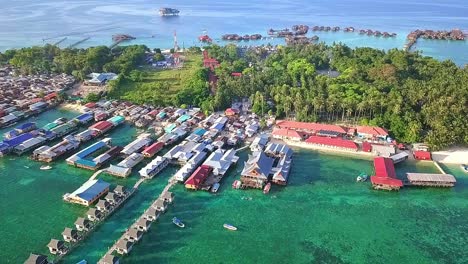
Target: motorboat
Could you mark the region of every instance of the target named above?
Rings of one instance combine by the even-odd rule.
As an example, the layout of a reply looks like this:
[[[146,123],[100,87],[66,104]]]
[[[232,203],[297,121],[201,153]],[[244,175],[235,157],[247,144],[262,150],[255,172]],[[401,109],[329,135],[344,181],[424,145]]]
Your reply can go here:
[[[223,227],[227,229],[232,231],[236,231],[237,229],[238,228],[234,226],[226,223],[222,225],[224,226]]]
[[[215,185],[214,183],[211,189],[211,192],[214,193],[216,193],[218,190],[220,186],[220,184],[219,183],[215,183]]]
[[[232,185],[232,188],[236,189],[240,189],[241,185],[241,182],[239,180],[235,180]]]
[[[464,164],[461,164],[460,166],[463,171],[467,173],[468,173],[468,165]]]
[[[264,195],[265,194],[268,194],[271,188],[271,184],[269,181],[265,186],[263,190]]]
[[[52,169],[52,167],[48,165],[44,165],[40,167],[40,170],[48,170]]]
[[[183,228],[185,227],[184,223],[181,223],[183,222],[179,219],[175,217],[172,219],[172,222],[179,227]]]
[[[357,182],[363,182],[367,181],[368,177],[369,176],[365,173],[364,172],[360,173],[358,177],[356,179]]]

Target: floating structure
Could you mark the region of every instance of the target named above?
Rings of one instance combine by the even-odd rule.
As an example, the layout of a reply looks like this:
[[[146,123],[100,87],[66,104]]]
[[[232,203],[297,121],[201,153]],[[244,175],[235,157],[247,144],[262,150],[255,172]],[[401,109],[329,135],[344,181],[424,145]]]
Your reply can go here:
[[[375,157],[374,160],[374,164],[375,174],[371,178],[371,182],[374,189],[393,190],[398,190],[403,186],[403,182],[399,179],[396,176],[393,160],[389,158],[381,157]]]
[[[80,142],[72,136],[65,136],[63,141],[51,147],[45,146],[39,148],[34,151],[33,150],[32,159],[45,162],[51,162],[64,155],[76,149],[80,146]]]
[[[21,155],[43,144],[47,141],[47,138],[40,136],[27,140],[17,146],[13,149],[13,152],[19,155]]]
[[[122,148],[118,146],[114,147],[111,146],[112,142],[111,138],[107,138],[95,143],[70,157],[66,160],[68,164],[78,167],[88,169],[95,170],[102,166],[106,162],[117,155],[121,150]],[[101,152],[105,149],[109,150],[100,155],[92,159],[92,155],[99,152]]]
[[[144,133],[146,134],[142,134],[136,139],[132,142],[127,145],[122,149],[121,154],[127,156],[140,151],[144,148],[148,146],[149,146],[152,141],[153,140],[149,137],[152,135]]]
[[[135,166],[142,161],[143,161],[144,157],[143,154],[138,153],[134,153],[129,156],[116,165],[110,165],[110,167],[106,169],[106,172],[112,175],[120,177],[126,177],[130,175],[133,167]]]
[[[213,175],[223,177],[228,170],[231,166],[233,164],[237,163],[237,162],[239,158],[236,154],[236,150],[235,149],[231,149],[227,150],[218,149],[212,153],[206,160],[206,161],[202,164],[210,167],[214,170],[212,170]]]
[[[172,8],[164,7],[159,9],[159,15],[164,17],[167,16],[178,16],[180,12],[179,10]]]
[[[439,174],[419,173],[408,173],[406,174],[408,182],[404,184],[406,184],[412,186],[420,186],[441,187],[452,187],[456,184],[456,180],[454,176],[450,174]]]
[[[139,173],[141,177],[150,179],[152,178],[165,168],[166,168],[169,163],[169,161],[166,157],[157,156],[156,158],[139,171]]]
[[[20,135],[34,130],[37,129],[36,123],[32,122],[27,122],[29,123],[25,123],[16,127],[12,130],[5,133],[4,136],[5,139],[11,139]]]
[[[145,158],[151,158],[160,151],[161,151],[164,146],[164,143],[158,141],[147,147],[146,147],[142,153],[143,154]]]
[[[207,153],[203,151],[197,153],[185,164],[174,174],[174,178],[178,181],[180,182],[184,182],[193,172],[205,159],[207,155]]]
[[[91,179],[86,182],[80,187],[71,194],[65,194],[63,198],[68,202],[75,203],[83,205],[88,206],[92,204],[97,200],[109,192],[109,188],[110,184],[100,179]]]
[[[201,188],[203,184],[213,170],[213,168],[209,166],[205,165],[202,165],[196,169],[188,179],[184,183],[186,188],[189,189],[197,190]]]

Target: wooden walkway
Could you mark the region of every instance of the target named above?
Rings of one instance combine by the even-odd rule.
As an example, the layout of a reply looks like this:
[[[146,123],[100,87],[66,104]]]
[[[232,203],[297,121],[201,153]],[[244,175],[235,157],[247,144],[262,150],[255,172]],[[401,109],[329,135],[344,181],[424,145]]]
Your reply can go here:
[[[81,40],[74,43],[67,47],[69,48],[73,48],[86,41],[90,39],[92,37],[87,37],[83,39],[81,39]]]
[[[176,183],[177,185],[177,181],[173,175],[169,180],[167,185],[165,187],[161,193],[152,203],[143,213],[127,230],[128,230],[134,226],[135,226],[139,219],[142,218],[151,207],[155,208],[155,204],[157,200],[161,197],[163,193],[168,192]],[[116,250],[116,246],[117,242],[123,239],[124,239],[126,230],[115,242],[104,255],[99,261],[98,263],[103,263],[104,258],[108,255],[112,255],[115,250]],[[142,178],[134,185],[138,187],[145,179]]]

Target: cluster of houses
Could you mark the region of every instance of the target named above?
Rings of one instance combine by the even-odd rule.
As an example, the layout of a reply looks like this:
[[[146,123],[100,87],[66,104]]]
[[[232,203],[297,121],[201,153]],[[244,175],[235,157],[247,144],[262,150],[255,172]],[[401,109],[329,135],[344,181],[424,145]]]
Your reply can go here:
[[[41,112],[57,104],[58,93],[67,89],[73,86],[75,82],[74,77],[65,74],[33,75],[25,76],[15,75],[15,69],[11,67],[0,68],[0,128],[10,125],[27,117]]]

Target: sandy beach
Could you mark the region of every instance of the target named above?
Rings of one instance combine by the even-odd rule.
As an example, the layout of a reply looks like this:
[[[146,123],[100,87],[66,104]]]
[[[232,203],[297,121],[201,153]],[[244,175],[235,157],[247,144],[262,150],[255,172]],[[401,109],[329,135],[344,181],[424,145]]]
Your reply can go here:
[[[432,152],[432,156],[433,160],[441,163],[452,164],[468,164],[468,148],[457,147],[456,148],[452,148],[447,150],[441,151]]]
[[[67,110],[79,112],[82,112],[82,106],[80,104],[64,103],[59,106],[59,108],[61,108]]]

